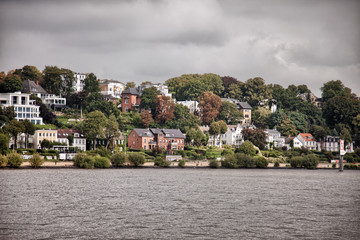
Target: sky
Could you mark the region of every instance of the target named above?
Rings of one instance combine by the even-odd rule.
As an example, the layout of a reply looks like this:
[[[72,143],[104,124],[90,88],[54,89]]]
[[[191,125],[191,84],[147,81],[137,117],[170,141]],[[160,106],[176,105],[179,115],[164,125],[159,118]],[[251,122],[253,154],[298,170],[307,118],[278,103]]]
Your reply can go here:
[[[241,81],[256,77],[262,77],[266,83],[280,84],[284,86],[306,84],[316,95],[321,96],[320,89],[325,82],[339,79],[356,94],[360,96],[360,1],[354,0],[231,0],[150,0],[104,1],[2,0],[0,4],[0,71],[7,71],[29,65],[35,65],[41,72],[47,65],[54,65],[77,72],[88,73],[93,72],[99,79],[113,79],[125,82],[133,81],[139,84],[145,81],[157,83],[184,74],[201,73],[214,73],[223,76],[231,76]]]

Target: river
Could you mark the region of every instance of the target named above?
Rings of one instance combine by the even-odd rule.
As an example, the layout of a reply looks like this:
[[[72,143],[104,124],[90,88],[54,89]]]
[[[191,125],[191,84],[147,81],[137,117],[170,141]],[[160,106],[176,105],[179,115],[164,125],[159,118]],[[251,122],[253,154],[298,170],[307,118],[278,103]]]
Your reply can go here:
[[[117,169],[95,170],[71,169],[38,169],[0,170],[0,239],[360,239],[360,171],[348,170],[341,173],[335,170],[271,169],[151,169]]]

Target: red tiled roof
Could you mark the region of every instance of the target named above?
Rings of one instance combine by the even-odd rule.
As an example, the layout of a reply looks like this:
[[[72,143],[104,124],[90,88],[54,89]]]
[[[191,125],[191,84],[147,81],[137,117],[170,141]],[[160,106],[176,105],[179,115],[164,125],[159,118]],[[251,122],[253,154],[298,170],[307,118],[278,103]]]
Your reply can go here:
[[[312,134],[308,133],[300,133],[301,137],[306,141],[316,141],[314,137],[313,138]]]

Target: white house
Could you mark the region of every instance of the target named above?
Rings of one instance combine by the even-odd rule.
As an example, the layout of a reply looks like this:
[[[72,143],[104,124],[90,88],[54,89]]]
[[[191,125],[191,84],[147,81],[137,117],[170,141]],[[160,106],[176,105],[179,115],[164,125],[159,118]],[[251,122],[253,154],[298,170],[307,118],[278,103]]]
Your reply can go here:
[[[302,145],[310,150],[316,150],[317,145],[316,140],[310,133],[300,133],[296,138],[300,141]],[[295,148],[295,145],[294,146]]]
[[[285,137],[282,137],[280,132],[275,129],[266,129],[263,131],[267,134],[266,137],[267,147],[270,148],[270,143],[272,143],[273,147],[276,148],[282,147],[285,146]]]
[[[188,107],[191,113],[193,113],[200,110],[198,106],[198,102],[196,101],[177,101],[178,104],[181,104]]]
[[[102,95],[109,95],[115,98],[121,98],[121,94],[124,90],[125,88],[125,84],[119,81],[115,80],[102,79],[104,80],[100,80],[99,85],[101,92]]]
[[[341,149],[339,149],[339,145],[340,137],[338,136],[332,136],[328,135],[321,140],[323,141],[317,142],[317,150],[319,151],[324,150],[333,152],[337,152]],[[348,152],[353,152],[354,150],[354,144],[352,143],[348,143],[345,147],[345,151]]]
[[[6,107],[13,106],[16,114],[16,120],[23,120],[27,119],[34,124],[37,124],[42,125],[43,121],[42,117],[38,116],[40,115],[40,109],[39,111],[40,106],[35,105],[35,100],[30,100],[30,94],[23,93],[19,92],[16,92],[12,93],[0,93],[0,106],[2,107]]]
[[[79,150],[86,151],[86,139],[85,135],[80,132],[81,131],[70,129],[58,129],[57,132],[57,136],[58,142],[63,143],[65,143],[68,148],[70,146],[69,139],[68,137],[71,135],[73,136],[73,140],[72,147],[77,147]]]
[[[223,145],[240,146],[243,142],[242,129],[241,123],[237,125],[227,125],[227,132],[223,134],[220,134],[215,136],[210,134],[209,137],[208,145],[211,146],[216,146],[221,148]],[[207,126],[203,126],[199,128],[204,134],[209,131],[209,127]],[[215,144],[214,142],[215,139]]]
[[[75,81],[76,81],[74,88],[75,86],[75,92],[79,92],[83,90],[85,84],[84,81],[87,76],[88,75],[84,73],[80,73],[74,72]]]

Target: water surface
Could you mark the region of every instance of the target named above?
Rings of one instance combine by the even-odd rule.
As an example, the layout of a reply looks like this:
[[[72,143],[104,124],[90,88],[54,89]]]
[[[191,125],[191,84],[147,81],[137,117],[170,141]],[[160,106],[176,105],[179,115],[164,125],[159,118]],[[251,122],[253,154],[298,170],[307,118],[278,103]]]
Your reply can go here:
[[[118,169],[96,170],[70,169],[22,169],[18,170],[0,170],[0,239],[360,239],[360,171],[347,171],[340,173],[335,170],[268,170],[192,169]]]

